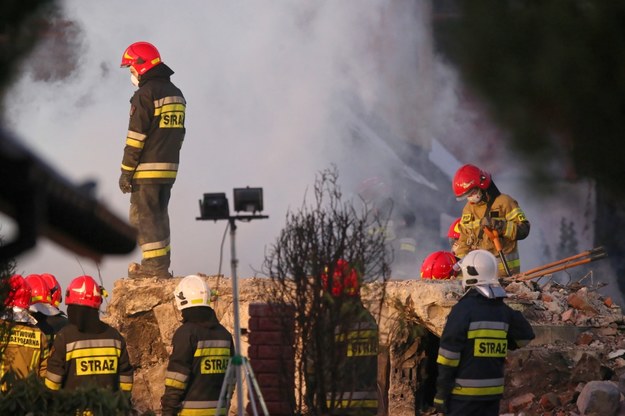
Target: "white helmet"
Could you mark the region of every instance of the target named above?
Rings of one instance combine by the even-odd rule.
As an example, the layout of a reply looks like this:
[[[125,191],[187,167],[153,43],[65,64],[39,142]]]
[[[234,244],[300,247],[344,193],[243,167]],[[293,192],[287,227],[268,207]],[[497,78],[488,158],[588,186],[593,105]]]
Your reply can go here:
[[[183,278],[176,287],[174,291],[174,296],[176,301],[177,309],[182,310],[188,308],[197,306],[208,307],[210,304],[210,289],[208,285],[202,277],[195,275],[190,275]]]
[[[489,299],[507,297],[506,292],[501,286],[498,279],[498,264],[497,260],[493,254],[485,250],[475,250],[470,252],[462,259],[460,264],[462,271],[462,285],[465,290],[474,287],[483,295]]]

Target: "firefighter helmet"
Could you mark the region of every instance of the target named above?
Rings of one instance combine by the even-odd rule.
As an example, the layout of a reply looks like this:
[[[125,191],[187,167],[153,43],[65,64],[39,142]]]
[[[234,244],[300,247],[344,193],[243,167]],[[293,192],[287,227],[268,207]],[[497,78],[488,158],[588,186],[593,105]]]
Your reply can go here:
[[[460,264],[462,271],[462,283],[463,289],[467,290],[473,287],[484,296],[491,299],[496,298],[507,297],[506,293],[499,283],[498,276],[498,262],[494,255],[488,251],[479,249],[470,252],[461,260]]]
[[[31,294],[32,292],[30,287],[22,276],[18,274],[14,274],[9,278],[8,287],[9,291],[5,300],[5,306],[21,308],[25,310],[29,308],[31,300]]]
[[[420,275],[422,279],[430,279],[441,280],[450,279],[458,275],[458,271],[456,267],[457,259],[453,253],[446,251],[436,251],[427,256],[424,260],[422,264]]]
[[[449,227],[447,237],[451,240],[456,240],[460,238],[460,231],[459,226],[461,218],[457,218]]]
[[[177,308],[181,310],[192,307],[210,307],[211,292],[209,286],[203,278],[197,275],[190,275],[183,278],[176,287],[174,291],[174,297],[176,301]]]
[[[328,275],[329,267],[327,266],[321,276],[322,284],[323,289],[335,297],[339,297],[343,295],[352,296],[357,296],[359,293],[359,281],[358,274],[355,268],[351,267],[347,261],[343,259],[339,259],[336,263],[331,281],[331,288],[329,289]]]
[[[103,288],[99,285],[96,282],[91,276],[85,275],[76,278],[71,281],[66,290],[65,299],[65,305],[80,305],[90,307],[95,309],[99,309],[103,300]]]
[[[121,62],[121,67],[132,67],[137,71],[138,75],[142,75],[155,66],[161,63],[161,58],[159,52],[155,46],[147,42],[136,42],[127,47],[127,48],[124,52]]]
[[[389,185],[383,181],[379,176],[375,176],[366,179],[361,182],[358,187],[357,192],[360,197],[366,202],[369,203],[380,200],[390,197],[391,189]]]
[[[47,282],[41,275],[35,274],[30,274],[25,279],[31,289],[31,304],[29,309],[34,312],[39,312],[45,315],[50,316],[58,314],[58,309],[53,306],[49,287]]]
[[[470,191],[476,188],[483,190],[487,189],[491,183],[491,175],[477,167],[475,165],[467,164],[458,169],[454,176],[453,183],[453,190],[457,200],[462,200],[466,198]]]
[[[46,282],[50,288],[50,292],[52,303],[52,305],[58,308],[63,300],[62,291],[60,284],[54,275],[47,273],[42,273],[41,276]]]

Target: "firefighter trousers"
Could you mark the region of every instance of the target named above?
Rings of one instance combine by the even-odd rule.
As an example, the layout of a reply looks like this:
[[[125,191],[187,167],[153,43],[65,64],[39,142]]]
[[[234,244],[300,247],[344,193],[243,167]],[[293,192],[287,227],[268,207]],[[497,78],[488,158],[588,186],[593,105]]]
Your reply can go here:
[[[142,252],[142,258],[141,265],[143,270],[158,273],[168,273],[170,262],[170,230],[168,210],[168,204],[170,199],[172,184],[133,184],[130,202],[130,213],[129,218],[130,224],[137,229],[137,240]]]

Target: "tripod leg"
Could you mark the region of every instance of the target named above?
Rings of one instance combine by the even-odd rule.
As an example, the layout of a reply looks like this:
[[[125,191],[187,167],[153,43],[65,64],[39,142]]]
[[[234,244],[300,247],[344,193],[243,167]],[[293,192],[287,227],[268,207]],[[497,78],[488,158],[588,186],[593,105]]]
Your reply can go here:
[[[251,393],[253,391],[255,392],[262,409],[264,416],[269,416],[269,413],[261,391],[253,372],[253,370],[248,360],[244,359],[244,367],[249,389],[252,406],[255,416],[258,415],[254,399]]]
[[[216,412],[216,416],[220,416],[222,413],[222,409],[228,410],[230,406],[230,402],[234,386],[233,378],[234,374],[232,361],[230,359],[228,365],[223,383],[221,389],[217,407]]]

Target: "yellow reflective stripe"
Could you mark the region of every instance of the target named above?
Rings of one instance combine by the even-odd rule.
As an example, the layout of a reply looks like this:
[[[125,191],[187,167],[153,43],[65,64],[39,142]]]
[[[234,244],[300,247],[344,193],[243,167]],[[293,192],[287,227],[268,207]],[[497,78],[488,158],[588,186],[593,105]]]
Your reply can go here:
[[[126,145],[136,148],[141,149],[144,147],[144,142],[129,138],[127,138],[126,143]]]
[[[194,357],[211,356],[229,356],[230,354],[230,349],[228,348],[209,347],[209,348],[197,348],[194,354]],[[200,302],[201,304],[201,300],[200,298]]]
[[[119,384],[120,390],[125,391],[131,391],[133,386],[133,383],[122,383],[120,382]]]
[[[181,382],[177,380],[169,378],[166,378],[165,381],[165,386],[173,387],[174,388],[184,390],[186,387],[186,382]]]
[[[122,170],[127,171],[134,171],[135,169],[136,168],[125,165],[122,164],[121,167]]]
[[[509,212],[505,215],[505,219],[509,221],[515,219],[516,217],[521,215],[521,216],[525,217],[524,214],[524,213],[520,207],[517,207]]]
[[[117,348],[113,347],[105,347],[103,348],[89,348],[81,349],[70,351],[66,353],[66,361],[69,361],[73,359],[84,357],[93,357],[100,356],[98,357],[110,356],[114,356],[119,357],[121,354],[121,350]]]
[[[507,331],[503,330],[489,329],[477,329],[475,330],[469,330],[467,334],[468,338],[472,339],[480,337],[481,338],[490,338],[505,339],[507,336]]]
[[[444,400],[440,399],[435,397],[433,401],[435,403],[439,404],[443,404],[444,402]]]
[[[155,116],[160,116],[162,112],[163,113],[177,111],[181,112],[184,114],[185,110],[185,106],[182,104],[171,104],[167,105],[164,105],[160,107],[155,108],[154,115]]]
[[[134,177],[135,179],[158,178],[176,178],[178,172],[174,171],[143,171],[141,172],[135,172]]]
[[[450,359],[445,357],[441,355],[438,355],[436,363],[437,362],[438,364],[445,365],[451,367],[458,367],[460,359]]]
[[[343,409],[348,408],[378,408],[378,400],[338,400],[333,402],[332,400],[327,400],[326,404],[330,409],[334,402],[334,409],[339,409],[339,408]]]
[[[209,409],[186,409],[182,408],[178,414],[180,416],[213,416],[217,414],[217,412],[215,408]],[[221,408],[220,416],[221,415],[226,415],[226,409]]]
[[[60,390],[61,386],[61,384],[60,383],[56,383],[47,378],[46,378],[44,383],[46,387],[52,390],[56,391]]]
[[[502,386],[484,387],[465,387],[457,386],[453,388],[452,393],[456,395],[471,396],[477,396],[498,395],[503,394],[504,388],[503,384]]]
[[[163,256],[168,255],[166,254],[170,252],[170,246],[167,246],[167,247],[160,249],[145,251],[144,251],[142,256],[145,260],[146,259]]]
[[[346,334],[340,334],[336,335],[335,340],[339,341],[343,341],[347,336],[347,339],[370,338],[377,337],[379,331],[375,330],[358,330],[354,331],[350,331]]]

